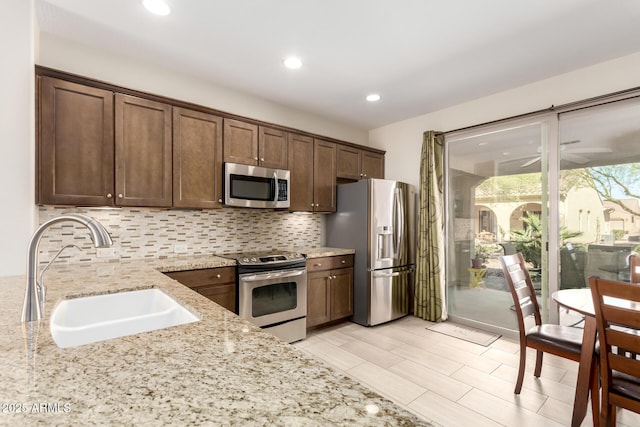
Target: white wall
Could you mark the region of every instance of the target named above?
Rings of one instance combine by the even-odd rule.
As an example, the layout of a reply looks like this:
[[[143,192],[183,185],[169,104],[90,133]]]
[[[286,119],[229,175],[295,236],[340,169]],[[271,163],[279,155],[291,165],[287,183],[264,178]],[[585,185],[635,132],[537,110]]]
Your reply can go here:
[[[0,212],[0,276],[21,275],[26,273],[26,251],[28,240],[33,230],[36,218],[34,180],[35,147],[34,142],[34,72],[35,20],[32,0],[3,0],[0,16],[0,40],[2,40],[2,65],[0,69],[1,81],[4,82],[0,106],[0,181],[3,185],[2,204],[3,208]]]
[[[115,53],[93,48],[46,33],[41,33],[40,40],[39,65],[77,74],[130,88],[194,103],[230,113],[298,129],[366,146],[368,139],[367,131],[293,109],[244,93],[225,88],[188,75],[181,74],[154,64],[147,63]]]
[[[420,158],[423,132],[427,130],[448,131],[544,109],[554,105],[560,105],[636,87],[640,87],[640,52],[634,54],[561,75],[428,114],[374,129],[369,132],[369,146],[386,150],[385,165],[385,174],[387,178],[400,180],[417,185],[419,181]]]

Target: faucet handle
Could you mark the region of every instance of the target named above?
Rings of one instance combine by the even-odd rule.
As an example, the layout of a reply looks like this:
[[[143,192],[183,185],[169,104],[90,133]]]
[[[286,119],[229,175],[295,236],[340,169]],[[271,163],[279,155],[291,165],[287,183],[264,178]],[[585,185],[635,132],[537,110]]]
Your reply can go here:
[[[82,250],[80,247],[74,244],[69,244],[62,247],[55,255],[46,265],[42,270],[39,276],[39,280],[36,283],[40,297],[40,305],[45,301],[46,293],[46,289],[44,283],[43,276],[46,271],[64,250],[70,247],[74,247],[78,249],[78,250]]]

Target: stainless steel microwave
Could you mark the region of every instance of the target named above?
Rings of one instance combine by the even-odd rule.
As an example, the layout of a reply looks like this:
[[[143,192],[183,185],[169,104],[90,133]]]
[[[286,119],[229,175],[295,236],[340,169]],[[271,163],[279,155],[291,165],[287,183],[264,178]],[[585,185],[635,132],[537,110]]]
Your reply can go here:
[[[231,163],[224,163],[224,204],[230,206],[256,208],[290,208],[290,171]]]

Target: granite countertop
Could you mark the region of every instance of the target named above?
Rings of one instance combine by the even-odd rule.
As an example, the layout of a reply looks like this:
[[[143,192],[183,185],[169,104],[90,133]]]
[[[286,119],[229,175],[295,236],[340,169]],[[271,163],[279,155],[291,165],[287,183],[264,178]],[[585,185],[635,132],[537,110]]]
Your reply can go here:
[[[299,252],[303,254],[308,258],[315,258],[331,256],[338,256],[342,255],[355,254],[355,249],[347,249],[327,247],[321,247],[319,248],[303,248],[295,249]]]
[[[66,265],[54,265],[47,274],[47,298],[42,321],[23,324],[19,322],[26,281],[24,277],[0,277],[3,296],[0,300],[0,346],[3,355],[0,375],[0,425],[238,425],[323,426],[327,425],[396,426],[412,426],[429,424],[292,346],[274,337],[159,272],[235,265],[235,261],[211,256],[158,260]],[[68,297],[143,288],[158,287],[203,318],[198,322],[67,349],[58,348],[53,341],[48,326],[50,314],[60,300]]]

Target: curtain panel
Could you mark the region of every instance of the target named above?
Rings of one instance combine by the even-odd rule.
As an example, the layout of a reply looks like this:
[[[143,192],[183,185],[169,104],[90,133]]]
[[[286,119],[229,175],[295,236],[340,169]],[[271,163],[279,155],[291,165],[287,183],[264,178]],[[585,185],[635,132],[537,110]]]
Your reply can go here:
[[[423,137],[420,172],[420,193],[417,234],[416,287],[415,291],[414,312],[415,316],[434,322],[439,322],[447,319],[447,311],[445,293],[444,202],[444,181],[443,177],[444,165],[444,134],[433,131],[426,131]]]

